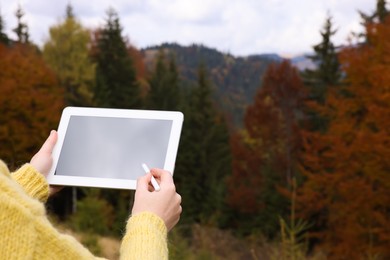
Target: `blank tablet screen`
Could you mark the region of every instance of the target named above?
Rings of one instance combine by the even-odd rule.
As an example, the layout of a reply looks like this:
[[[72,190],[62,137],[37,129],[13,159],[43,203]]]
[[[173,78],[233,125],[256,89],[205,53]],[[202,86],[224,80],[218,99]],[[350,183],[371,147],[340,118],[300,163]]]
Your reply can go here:
[[[63,144],[59,157],[55,173],[55,175],[91,177],[96,178],[134,179],[145,174],[141,167],[142,163],[146,163],[150,168],[164,168],[164,164],[172,126],[172,120],[128,118],[76,116],[70,117]]]

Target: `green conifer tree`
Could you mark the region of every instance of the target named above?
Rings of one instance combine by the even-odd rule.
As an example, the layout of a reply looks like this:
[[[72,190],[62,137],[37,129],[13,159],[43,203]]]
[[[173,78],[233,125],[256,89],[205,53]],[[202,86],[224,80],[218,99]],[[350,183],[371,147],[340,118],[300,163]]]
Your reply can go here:
[[[136,80],[136,75],[132,59],[129,55],[126,46],[126,42],[122,35],[122,29],[118,15],[111,7],[107,12],[106,24],[97,35],[97,51],[95,58],[97,64],[96,69],[96,84],[94,94],[94,98],[97,105],[102,107],[123,108],[139,108],[141,105],[140,88]]]
[[[337,54],[336,48],[331,39],[335,34],[337,30],[333,29],[332,17],[329,15],[326,19],[323,29],[320,32],[322,37],[322,41],[313,47],[314,53],[313,55],[307,56],[318,66],[314,69],[306,69],[302,74],[302,76],[304,83],[308,88],[309,95],[308,99],[316,103],[322,104],[325,102],[327,91],[330,86],[336,86],[340,84],[342,75],[341,73],[341,69]],[[310,123],[310,129],[317,131],[324,131],[326,128],[327,120],[311,110],[309,108],[307,112]]]
[[[386,18],[389,14],[389,10],[386,8],[387,2],[386,0],[377,0],[376,3],[376,7],[375,11],[371,14],[367,14],[361,11],[359,11],[362,21],[362,25],[366,28],[365,32],[362,33],[358,35],[358,37],[363,38],[363,43],[366,44],[372,44],[371,40],[368,35],[371,35],[366,31],[370,26],[371,25],[377,23],[384,23]]]
[[[326,87],[330,85],[335,85],[339,84],[341,77],[340,64],[337,55],[336,48],[331,39],[331,37],[335,35],[337,31],[333,29],[332,18],[331,16],[328,16],[321,32],[322,40],[319,44],[313,46],[314,54],[308,56],[318,67],[314,69],[306,69],[302,75],[303,77],[304,83],[310,87],[312,91],[312,97],[320,101],[324,101],[324,96],[326,91]]]
[[[375,22],[378,23],[382,23],[386,20],[385,19],[389,13],[389,10],[387,10],[386,5],[386,0],[377,0],[376,7],[375,11],[371,14],[365,14],[365,13],[360,11],[361,18],[363,19],[363,25],[367,25],[367,24]]]
[[[5,23],[3,17],[0,12],[0,43],[7,45],[9,44],[9,39],[6,33],[5,32]]]
[[[149,109],[172,110],[178,110],[180,106],[180,94],[178,73],[176,64],[173,56],[171,55],[168,62],[163,50],[161,50],[158,55],[155,68],[153,73],[149,81],[150,90],[148,94],[147,102],[147,106]]]
[[[105,26],[95,33],[96,41],[94,44],[94,59],[96,63],[96,80],[93,94],[95,105],[100,107],[129,109],[140,108],[142,104],[140,88],[136,78],[136,74],[133,62],[128,50],[126,41],[122,35],[122,29],[118,15],[114,9],[110,8],[107,11],[107,17]],[[102,190],[97,195],[100,199],[108,201],[113,207],[115,213],[112,221],[112,233],[115,235],[120,235],[125,227],[125,223],[130,209],[130,203],[132,200],[133,192],[127,191]]]
[[[15,15],[17,19],[17,27],[13,29],[17,36],[17,41],[20,43],[27,43],[29,42],[29,38],[28,25],[24,22],[22,22],[22,19],[25,14],[20,4],[19,3],[17,10],[16,9]]]
[[[66,7],[66,18],[69,19],[73,19],[75,18],[74,9],[73,11],[73,7],[69,2],[68,5]]]
[[[175,173],[178,189],[183,198],[183,206],[186,210],[183,212],[182,217],[184,223],[219,221],[219,215],[224,208],[225,188],[225,177],[230,174],[231,158],[229,143],[229,133],[225,122],[222,116],[216,109],[212,101],[212,90],[210,82],[207,77],[205,67],[201,65],[198,72],[198,85],[194,88],[186,102],[187,106],[184,110],[185,118],[181,143],[179,150]]]

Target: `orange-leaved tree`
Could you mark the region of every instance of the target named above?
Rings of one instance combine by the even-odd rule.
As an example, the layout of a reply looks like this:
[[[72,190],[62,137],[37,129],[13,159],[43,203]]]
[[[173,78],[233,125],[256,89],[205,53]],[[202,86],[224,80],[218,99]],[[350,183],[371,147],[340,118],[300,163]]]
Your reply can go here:
[[[0,158],[4,160],[13,168],[28,161],[42,144],[49,134],[50,130],[56,128],[60,117],[60,112],[63,106],[63,93],[53,72],[49,69],[36,49],[30,45],[15,43],[11,48],[0,44],[0,144]]]
[[[254,230],[258,228],[267,235],[272,236],[278,231],[279,217],[288,213],[288,199],[278,192],[279,187],[288,188],[291,180],[297,173],[297,160],[300,147],[300,142],[298,122],[301,111],[301,106],[304,95],[304,88],[298,72],[288,61],[284,61],[279,64],[271,64],[265,74],[262,85],[255,97],[254,103],[247,108],[244,122],[245,128],[232,137],[231,143],[233,156],[232,175],[228,183],[229,188],[228,199],[230,205],[242,214],[248,229]],[[236,218],[239,224],[241,219]]]
[[[307,132],[303,134],[305,152],[302,158],[302,171],[308,179],[299,191],[299,199],[300,211],[306,219],[309,218],[315,222],[312,234],[317,240],[322,250],[328,253],[330,259],[358,259],[366,257],[370,259],[390,259],[390,253],[390,100],[390,18],[383,23],[372,23],[366,25],[367,42],[355,46],[351,45],[341,51],[340,57],[345,76],[346,87],[338,91],[332,89],[327,98],[325,105],[317,108],[320,113],[330,118],[329,128],[325,134]]]

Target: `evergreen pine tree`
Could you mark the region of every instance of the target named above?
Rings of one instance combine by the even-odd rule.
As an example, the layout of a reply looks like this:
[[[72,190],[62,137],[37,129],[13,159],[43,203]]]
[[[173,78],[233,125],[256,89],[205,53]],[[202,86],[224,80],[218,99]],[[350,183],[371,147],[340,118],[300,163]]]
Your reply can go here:
[[[331,37],[335,35],[336,31],[333,28],[332,17],[328,16],[322,31],[321,30],[322,41],[313,47],[314,53],[313,55],[307,56],[318,66],[314,69],[308,69],[303,72],[302,76],[304,83],[308,88],[309,95],[308,99],[313,102],[322,104],[325,102],[327,90],[330,86],[336,86],[340,84],[341,78],[341,69],[337,54],[336,48],[332,42]],[[316,113],[309,109],[307,112],[311,126],[309,127],[313,130],[325,131],[326,127],[326,119],[321,117],[318,113]]]
[[[201,65],[198,72],[198,84],[191,93],[184,111],[185,117],[183,131],[176,165],[175,178],[179,192],[183,198],[183,206],[186,210],[182,213],[182,219],[184,223],[202,222],[209,221],[218,222],[220,214],[224,207],[225,189],[225,177],[230,174],[231,158],[229,143],[229,135],[226,123],[221,115],[216,109],[212,101],[212,92],[211,85],[206,75],[206,71],[205,66]]]
[[[386,18],[389,13],[389,12],[386,7],[386,0],[378,0],[377,2],[376,15],[380,23],[382,23],[384,22]]]
[[[137,108],[141,107],[140,89],[136,79],[136,75],[132,59],[129,55],[126,47],[126,43],[121,34],[122,28],[117,14],[111,7],[107,12],[107,17],[106,24],[102,30],[97,34],[97,52],[95,56],[97,65],[96,70],[96,83],[94,97],[97,105],[102,107],[123,108]]]
[[[7,35],[4,31],[5,31],[5,23],[3,17],[0,12],[0,43],[7,45],[9,44],[9,39]]]
[[[29,37],[28,26],[26,23],[22,22],[22,19],[25,14],[20,4],[18,7],[15,13],[15,15],[17,19],[17,27],[13,29],[17,36],[17,41],[20,43],[28,43],[29,41]]]
[[[366,31],[371,29],[372,25],[378,23],[382,24],[384,23],[386,18],[389,14],[389,10],[386,7],[386,0],[377,0],[376,8],[375,11],[371,14],[366,14],[360,11],[360,15],[363,21],[362,20],[362,25],[364,26],[366,30],[362,33],[357,36],[363,38],[363,43],[366,44],[372,44],[370,39],[368,35],[371,35]]]
[[[69,19],[74,19],[75,17],[72,5],[69,3],[68,4],[66,8],[66,18]]]
[[[174,54],[171,54],[169,58],[168,65],[168,82],[170,86],[169,89],[169,93],[171,98],[168,102],[167,100],[168,109],[176,109],[181,106],[181,94],[179,86],[179,75],[175,58]]]
[[[173,56],[170,57],[168,62],[166,61],[166,57],[163,50],[161,50],[158,55],[156,63],[155,69],[149,81],[150,90],[148,94],[147,102],[147,106],[149,109],[172,110],[177,110],[180,106],[180,97],[177,67]]]
[[[106,25],[99,31],[95,33],[96,37],[94,58],[96,63],[96,79],[94,91],[94,101],[96,105],[100,107],[132,109],[141,107],[141,97],[140,88],[136,78],[136,74],[133,62],[128,50],[126,41],[122,36],[122,29],[118,15],[114,9],[109,8],[107,12]],[[96,196],[109,202],[113,206],[115,214],[112,221],[112,232],[116,235],[120,235],[125,227],[125,223],[130,207],[129,201],[132,201],[131,197],[134,192],[126,191],[101,190]]]
[[[360,12],[361,17],[363,20],[363,25],[366,25],[370,23],[382,23],[386,20],[385,19],[389,13],[389,10],[387,10],[386,5],[386,0],[377,0],[376,8],[373,14],[366,14],[362,12]]]
[[[340,64],[337,55],[336,48],[332,42],[330,37],[334,36],[337,31],[333,29],[332,18],[331,16],[328,16],[322,31],[320,32],[322,37],[322,41],[318,44],[313,47],[314,55],[310,55],[308,56],[318,67],[314,69],[309,69],[305,70],[302,76],[305,84],[311,88],[313,98],[319,101],[323,102],[327,86],[333,86],[339,84],[341,77]]]

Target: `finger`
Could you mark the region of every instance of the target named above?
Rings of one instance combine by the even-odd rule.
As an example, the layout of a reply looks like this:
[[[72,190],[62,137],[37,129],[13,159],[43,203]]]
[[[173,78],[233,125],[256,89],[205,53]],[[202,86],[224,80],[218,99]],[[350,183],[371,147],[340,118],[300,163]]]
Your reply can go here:
[[[150,182],[148,186],[148,191],[151,192],[155,191],[155,190],[152,184]]]
[[[162,181],[167,181],[172,180],[172,174],[169,172],[168,171],[156,168],[153,168],[151,171],[151,172],[153,175],[155,177],[161,180]]]
[[[41,151],[46,153],[50,153],[51,154],[57,141],[58,135],[56,131],[54,130],[52,130],[49,136],[45,142],[42,146],[40,150]]]
[[[156,178],[160,178],[162,173],[162,170],[157,168],[152,168],[150,171],[151,174]]]
[[[64,188],[64,186],[60,186],[50,185],[49,187],[50,195],[54,195],[56,193],[60,191]]]
[[[144,189],[149,190],[149,186],[151,178],[151,174],[149,173],[145,175],[138,178],[137,181],[137,185],[136,189],[138,190],[140,189],[144,190],[146,190]]]
[[[159,178],[161,183],[173,183],[173,178],[171,173],[165,170],[160,169],[156,169],[159,174]]]

